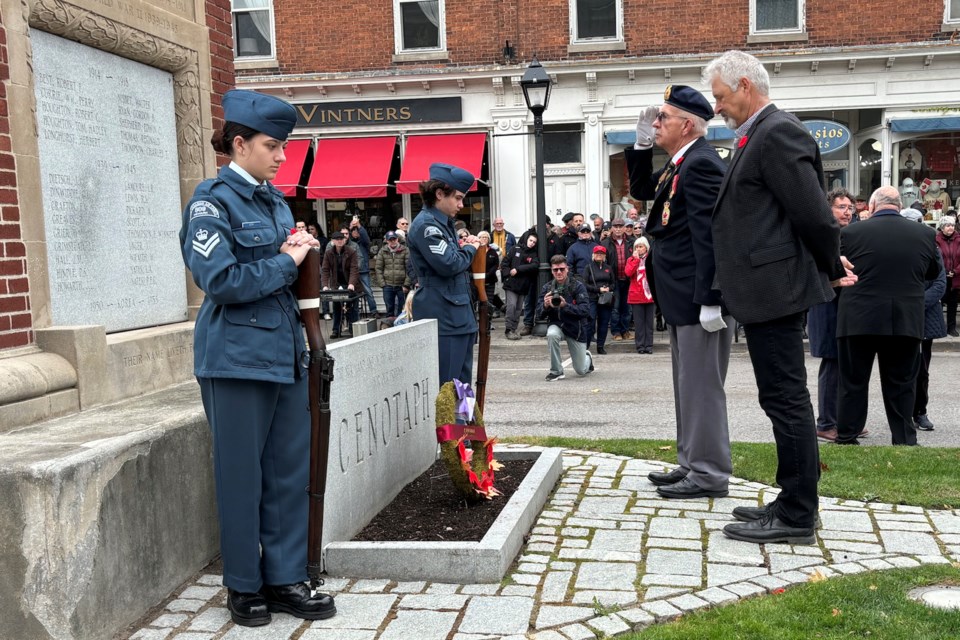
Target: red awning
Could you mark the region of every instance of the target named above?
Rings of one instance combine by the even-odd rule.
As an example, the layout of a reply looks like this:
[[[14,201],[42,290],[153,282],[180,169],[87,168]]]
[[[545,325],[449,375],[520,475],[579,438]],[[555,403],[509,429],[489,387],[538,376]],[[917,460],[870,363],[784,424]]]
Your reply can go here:
[[[417,193],[419,183],[429,178],[429,166],[436,162],[451,164],[463,168],[479,178],[482,165],[484,148],[486,137],[485,133],[412,136],[408,139],[400,177],[396,183],[397,193]],[[476,189],[476,181],[470,189]]]
[[[379,137],[327,139],[318,139],[314,165],[307,186],[307,197],[312,199],[331,198],[377,198],[386,196],[387,183],[396,143],[396,136]]]
[[[286,161],[281,166],[275,178],[271,183],[287,197],[295,196],[296,188],[300,185],[300,179],[311,141],[311,140],[290,140],[285,148]]]

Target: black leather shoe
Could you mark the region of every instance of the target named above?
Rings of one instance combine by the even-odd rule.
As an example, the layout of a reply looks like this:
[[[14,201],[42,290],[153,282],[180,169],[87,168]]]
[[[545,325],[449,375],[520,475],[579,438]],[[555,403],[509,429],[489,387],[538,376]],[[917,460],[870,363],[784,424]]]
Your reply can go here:
[[[745,506],[735,507],[732,512],[734,518],[742,522],[750,522],[758,520],[769,514],[773,503],[760,507],[751,507]],[[815,517],[814,529],[819,529],[823,526],[818,513]]]
[[[328,336],[332,339],[339,339],[341,335],[340,332],[331,332]]]
[[[259,593],[243,593],[228,588],[227,608],[230,612],[232,621],[238,625],[251,627],[267,625],[271,622],[271,616],[266,599]]]
[[[607,353],[606,349],[604,347],[600,346],[598,346],[597,349],[597,353],[602,355],[606,355]]]
[[[686,473],[679,467],[667,473],[661,472],[651,472],[647,476],[651,483],[657,486],[662,486],[675,484],[686,477]]]
[[[304,583],[295,583],[288,585],[276,586],[264,585],[262,592],[270,611],[287,613],[301,619],[316,620],[330,618],[336,614],[336,609],[333,597],[328,595],[319,593],[312,595],[308,586]]]
[[[709,490],[701,488],[689,478],[686,477],[676,483],[658,487],[657,493],[664,497],[674,499],[685,499],[705,497],[726,497],[728,493],[727,489],[721,490]]]
[[[817,543],[813,528],[793,527],[788,525],[768,511],[758,519],[750,522],[740,522],[727,525],[722,530],[727,537],[737,540],[761,544],[772,543],[782,543],[811,545]]]

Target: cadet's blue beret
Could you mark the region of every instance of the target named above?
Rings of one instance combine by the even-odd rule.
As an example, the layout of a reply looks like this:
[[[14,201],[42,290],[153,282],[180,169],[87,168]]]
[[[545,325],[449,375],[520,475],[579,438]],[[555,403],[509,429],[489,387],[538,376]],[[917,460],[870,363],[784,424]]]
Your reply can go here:
[[[225,120],[242,125],[263,133],[278,140],[286,140],[296,124],[297,120],[296,111],[293,106],[281,99],[268,95],[246,90],[230,90],[224,96],[222,101]]]
[[[664,102],[709,121],[714,116],[714,112],[708,100],[704,97],[700,91],[685,85],[668,85],[664,93]]]
[[[441,163],[432,163],[429,169],[429,178],[432,180],[438,180],[459,191],[465,193],[472,187],[475,181],[475,177],[467,171],[458,167],[452,165]]]

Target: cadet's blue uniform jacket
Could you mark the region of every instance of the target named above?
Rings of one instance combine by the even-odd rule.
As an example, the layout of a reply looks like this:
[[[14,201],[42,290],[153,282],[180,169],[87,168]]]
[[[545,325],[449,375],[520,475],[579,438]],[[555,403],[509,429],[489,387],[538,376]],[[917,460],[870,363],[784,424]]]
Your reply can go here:
[[[413,320],[432,318],[438,320],[438,335],[461,335],[477,332],[477,325],[473,310],[471,297],[472,277],[470,266],[477,249],[469,245],[460,248],[455,232],[453,219],[434,208],[425,207],[414,219],[407,234],[407,244],[410,251],[410,259],[418,278],[419,287],[415,294],[413,304]]]
[[[194,348],[195,376],[203,378],[235,378],[290,383],[301,376],[300,364],[305,345],[299,319],[298,303],[290,287],[297,277],[298,269],[293,258],[278,252],[295,221],[280,192],[268,183],[254,185],[228,166],[222,168],[217,178],[201,182],[185,209],[180,235],[183,258],[197,286],[206,294],[196,321]]]

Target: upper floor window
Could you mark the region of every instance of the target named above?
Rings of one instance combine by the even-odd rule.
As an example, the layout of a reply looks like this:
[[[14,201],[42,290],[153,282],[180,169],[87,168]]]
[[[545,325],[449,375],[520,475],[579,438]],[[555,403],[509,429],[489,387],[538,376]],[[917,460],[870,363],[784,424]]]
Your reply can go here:
[[[394,0],[394,17],[396,52],[401,53],[423,51],[441,51],[446,49],[445,34],[445,23],[444,0]]]
[[[804,31],[804,0],[750,0],[750,34],[785,33],[798,33]]]
[[[272,0],[232,0],[233,29],[235,48],[235,54],[237,58],[261,58],[274,56],[274,21]]]
[[[601,40],[623,40],[622,0],[570,0],[570,8],[572,41],[577,42]]]
[[[960,0],[945,0],[945,22],[952,23],[960,22]]]

